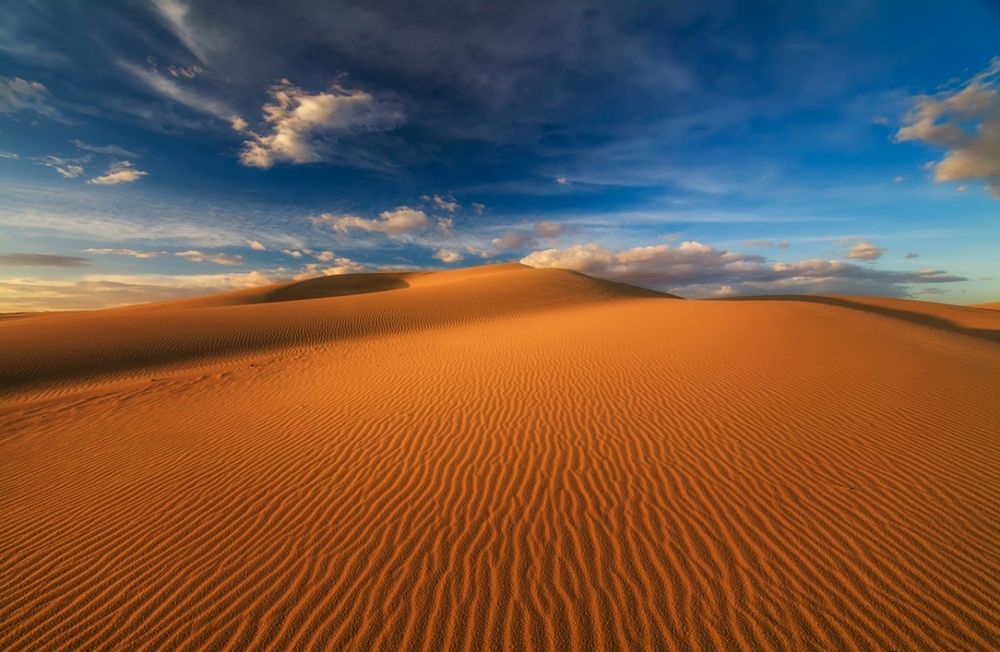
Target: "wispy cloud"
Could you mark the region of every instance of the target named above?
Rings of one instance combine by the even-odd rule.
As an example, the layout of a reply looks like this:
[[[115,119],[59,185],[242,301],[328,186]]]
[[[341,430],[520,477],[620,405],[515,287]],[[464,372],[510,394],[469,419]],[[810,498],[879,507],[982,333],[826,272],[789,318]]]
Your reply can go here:
[[[152,259],[172,256],[189,260],[193,262],[205,262],[222,265],[240,265],[245,262],[242,256],[207,252],[196,250],[189,250],[173,252],[161,251],[145,251],[123,248],[88,248],[85,252],[100,255],[113,255],[126,256],[139,259]]]
[[[82,176],[85,170],[82,164],[86,160],[82,159],[67,159],[55,156],[46,156],[42,157],[32,157],[30,160],[36,164],[51,168],[64,178],[73,179]]]
[[[95,153],[102,154],[124,158],[142,158],[141,154],[135,151],[123,148],[117,145],[111,144],[104,146],[98,146],[86,143],[80,140],[75,139],[70,141],[78,149]]]
[[[39,253],[0,253],[0,265],[35,266],[44,266],[51,267],[72,268],[81,267],[89,265],[89,260],[83,257],[59,255]]]
[[[19,77],[11,78],[0,76],[0,113],[10,115],[21,112],[27,112],[58,120],[64,120],[62,113],[50,104],[51,96],[46,86],[40,82],[27,80]]]

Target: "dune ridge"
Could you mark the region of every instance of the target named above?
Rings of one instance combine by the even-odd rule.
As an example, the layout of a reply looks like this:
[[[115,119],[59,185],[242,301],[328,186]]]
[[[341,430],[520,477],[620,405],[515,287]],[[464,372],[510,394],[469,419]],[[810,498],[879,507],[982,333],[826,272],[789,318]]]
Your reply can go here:
[[[0,336],[0,358],[21,384],[0,400],[0,649],[347,649],[370,650],[557,649],[991,650],[1000,636],[997,608],[1000,583],[1000,440],[1000,350],[995,342],[886,314],[809,301],[674,301],[565,273],[512,266],[395,277],[408,287],[324,298],[192,306],[140,308],[0,322],[0,330],[33,321],[51,324],[11,366],[12,340]],[[157,346],[181,323],[196,345],[169,370],[147,356],[136,367],[93,360],[87,319],[103,319],[104,329],[148,328],[128,346]],[[73,356],[110,370],[57,377]],[[58,333],[60,364],[31,362]],[[222,337],[239,338],[234,355],[214,353]]]

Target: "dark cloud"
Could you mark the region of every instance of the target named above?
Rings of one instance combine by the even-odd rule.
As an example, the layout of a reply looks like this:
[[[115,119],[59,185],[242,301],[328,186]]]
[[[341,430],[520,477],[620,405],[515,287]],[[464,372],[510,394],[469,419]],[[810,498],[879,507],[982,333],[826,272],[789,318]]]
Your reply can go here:
[[[0,265],[37,266],[41,266],[71,268],[81,267],[89,265],[89,260],[83,257],[56,255],[40,253],[8,253],[4,254],[0,254]]]
[[[790,263],[768,261],[762,256],[722,250],[697,242],[685,242],[675,247],[664,244],[613,251],[597,244],[577,245],[563,249],[550,249],[531,253],[520,261],[530,266],[571,269],[604,278],[666,290],[690,297],[723,296],[774,293],[834,293],[903,296],[910,294],[909,285],[950,283],[968,280],[939,270],[908,272],[875,269],[849,263],[816,259]]]

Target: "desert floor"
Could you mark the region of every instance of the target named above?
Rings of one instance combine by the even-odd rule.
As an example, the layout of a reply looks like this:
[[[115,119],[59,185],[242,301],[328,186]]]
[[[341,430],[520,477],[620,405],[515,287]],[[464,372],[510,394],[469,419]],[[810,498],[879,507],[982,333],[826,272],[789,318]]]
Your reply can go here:
[[[1000,310],[859,297],[804,297],[692,302],[561,271],[502,265],[445,272],[334,277],[183,301],[92,312],[13,316],[0,323],[0,649],[249,649],[465,650],[574,649],[997,650],[1000,626]]]

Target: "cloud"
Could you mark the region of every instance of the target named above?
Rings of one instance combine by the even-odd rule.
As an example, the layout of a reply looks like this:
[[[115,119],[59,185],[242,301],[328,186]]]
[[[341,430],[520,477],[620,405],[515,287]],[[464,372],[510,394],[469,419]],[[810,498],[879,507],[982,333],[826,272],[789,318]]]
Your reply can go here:
[[[107,172],[103,175],[90,179],[87,183],[99,185],[112,185],[124,183],[131,183],[149,174],[146,172],[133,168],[131,163],[127,161],[121,161],[110,166]]]
[[[443,197],[439,195],[425,195],[420,198],[425,202],[431,202],[439,209],[452,213],[456,212],[461,206],[451,197]]]
[[[17,160],[19,159],[19,155],[13,152],[11,152],[0,150],[0,159],[6,159]]]
[[[72,268],[81,267],[89,265],[89,259],[77,256],[68,256],[38,253],[8,253],[6,254],[0,254],[0,265],[37,266],[44,266],[66,268]]]
[[[113,144],[104,146],[95,146],[79,140],[75,139],[70,141],[75,147],[81,150],[102,154],[124,158],[142,158],[141,154],[132,150],[129,150]]]
[[[380,131],[394,128],[404,120],[403,110],[393,102],[378,99],[368,92],[333,84],[327,92],[309,94],[286,79],[270,87],[269,93],[274,102],[263,105],[264,121],[271,131],[261,134],[246,130],[250,137],[245,143],[239,158],[243,164],[250,167],[269,168],[278,162],[311,163],[326,160],[330,148],[329,139],[347,133]]]
[[[205,62],[208,57],[211,44],[220,42],[220,35],[214,32],[206,35],[189,19],[190,7],[186,4],[178,0],[153,0],[152,3],[168,26],[178,38],[200,61]]]
[[[300,258],[303,256],[303,252],[297,250],[289,249],[282,249],[282,253],[294,258]]]
[[[917,259],[920,257],[919,254],[915,253],[907,253],[904,257],[905,259],[910,260]]]
[[[353,215],[336,215],[328,213],[311,219],[316,224],[329,224],[334,230],[344,233],[354,229],[370,232],[379,232],[394,236],[404,235],[426,230],[430,224],[430,220],[424,211],[404,206],[400,206],[394,210],[382,212],[378,219],[368,219]]]
[[[994,198],[1000,199],[1000,57],[995,57],[987,69],[976,75],[962,86],[930,96],[916,97],[915,106],[905,117],[905,125],[896,134],[897,141],[922,141],[945,149],[945,158],[931,164],[936,182],[983,180]]]
[[[449,264],[461,261],[464,257],[459,251],[443,249],[435,252],[434,257],[444,263]]]
[[[874,261],[881,257],[885,250],[873,244],[864,242],[859,242],[848,250],[845,257],[849,259],[865,261]]]
[[[790,247],[790,242],[787,240],[776,241],[763,239],[765,240],[745,240],[741,242],[744,246],[756,248],[771,248],[786,249]]]
[[[893,178],[894,183],[901,183],[905,181],[905,177],[900,175],[898,175]]]
[[[54,156],[46,156],[44,157],[33,157],[31,160],[36,164],[51,168],[65,178],[71,179],[76,178],[84,174],[85,170],[79,163],[84,162],[80,159],[66,159]]]
[[[232,129],[238,132],[246,131],[249,125],[246,120],[239,116],[233,116],[230,120],[230,122]]]
[[[205,70],[197,65],[185,67],[179,67],[171,65],[167,67],[167,69],[170,75],[177,78],[193,79],[200,75]]]
[[[224,103],[211,97],[198,93],[180,84],[175,80],[160,74],[157,69],[145,68],[126,61],[118,61],[119,65],[130,73],[151,90],[160,95],[185,106],[190,109],[230,122],[236,119],[236,113]]]
[[[536,243],[534,235],[528,232],[511,230],[506,232],[500,236],[491,240],[492,247],[497,251],[502,251],[527,247],[532,246]]]
[[[186,275],[142,274],[103,274],[87,275],[78,280],[23,278],[0,279],[0,312],[95,309],[155,301],[184,298],[263,285],[290,278],[289,274],[278,271],[250,271],[237,273]]]
[[[50,95],[46,86],[39,82],[26,80],[20,77],[8,78],[0,75],[0,114],[9,115],[21,112],[31,112],[48,118],[61,119],[61,113],[49,104]]]
[[[557,237],[563,233],[565,229],[564,225],[556,222],[543,221],[535,223],[535,233],[539,238],[548,239],[552,239]]]
[[[231,255],[219,253],[208,253],[196,250],[189,250],[187,251],[177,252],[172,255],[196,262],[207,262],[222,265],[240,265],[244,263],[243,257],[238,255]]]
[[[266,250],[266,246],[259,241],[251,239],[247,239],[246,243],[252,250],[262,251]]]
[[[575,245],[567,248],[536,251],[523,258],[520,262],[534,267],[571,269],[604,278],[676,292],[685,296],[700,297],[771,293],[844,293],[904,296],[909,294],[908,284],[948,283],[968,280],[939,270],[908,272],[878,270],[849,263],[814,259],[792,263],[772,262],[761,256],[717,249],[702,243],[688,241],[675,247],[663,244],[613,251],[597,244]]]
[[[100,255],[113,255],[126,256],[139,259],[150,259],[166,257],[177,257],[196,262],[205,262],[223,265],[240,265],[244,263],[242,256],[219,253],[209,253],[196,250],[190,250],[174,252],[160,251],[143,251],[124,248],[88,248],[85,252]]]
[[[560,185],[569,185],[570,183],[569,179],[563,176],[557,176],[555,179],[556,183]]]

